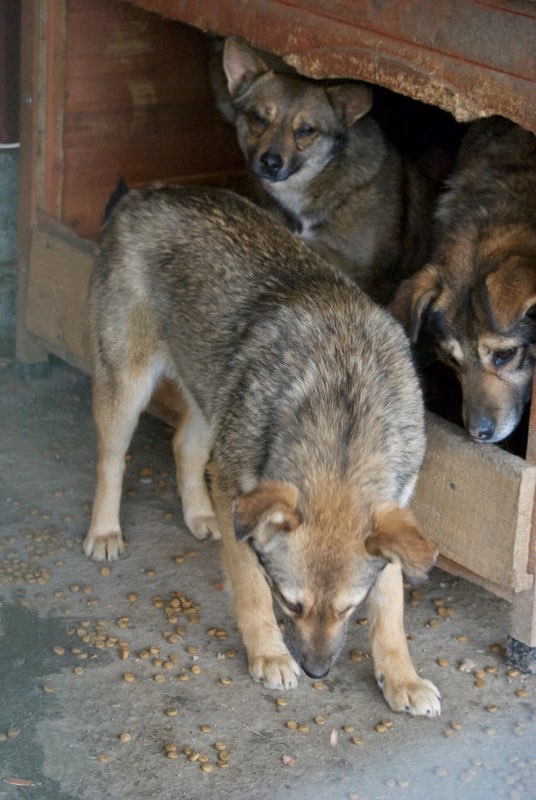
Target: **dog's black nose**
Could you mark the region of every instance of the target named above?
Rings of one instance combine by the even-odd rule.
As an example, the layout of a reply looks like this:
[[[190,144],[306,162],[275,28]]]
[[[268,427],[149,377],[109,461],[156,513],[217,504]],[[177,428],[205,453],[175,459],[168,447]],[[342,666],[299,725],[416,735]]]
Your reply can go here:
[[[270,179],[276,177],[283,165],[283,162],[280,154],[273,151],[267,151],[261,155],[259,160],[262,168],[263,174]]]
[[[495,430],[495,426],[494,422],[490,419],[483,416],[480,420],[476,430],[470,432],[473,438],[477,439],[481,441],[486,441],[490,439],[493,435]]]
[[[308,677],[315,679],[321,679],[325,677],[329,672],[329,667],[326,669],[314,668],[308,667],[302,662],[301,666]]]

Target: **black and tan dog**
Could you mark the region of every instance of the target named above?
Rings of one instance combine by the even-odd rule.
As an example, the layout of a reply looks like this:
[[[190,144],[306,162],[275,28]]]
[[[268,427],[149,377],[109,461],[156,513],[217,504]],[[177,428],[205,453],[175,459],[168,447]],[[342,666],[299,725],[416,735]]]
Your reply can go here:
[[[377,123],[369,114],[373,101],[371,88],[358,82],[320,83],[296,75],[274,72],[256,52],[235,37],[225,41],[223,60],[239,143],[253,172],[276,203],[288,226],[313,249],[347,274],[374,299],[386,302],[403,279],[422,266],[428,256],[432,202],[427,182],[414,165],[403,159],[388,141]],[[225,102],[221,81],[214,81],[219,105],[229,119],[229,104]]]
[[[140,413],[163,376],[177,383],[186,409],[173,440],[184,519],[195,537],[223,534],[223,554],[234,592],[237,616],[247,650],[251,676],[271,688],[294,687],[300,664],[310,677],[326,675],[341,649],[348,619],[358,604],[369,597],[375,675],[392,709],[436,716],[440,708],[437,689],[416,674],[407,649],[403,625],[402,573],[421,579],[434,561],[435,547],[423,537],[408,505],[425,450],[422,403],[407,339],[398,323],[264,211],[228,191],[156,188],[131,192],[123,198],[107,224],[91,284],[90,323],[94,362],[94,407],[99,449],[96,495],[84,552],[98,560],[116,558],[123,549],[119,512],[125,453]],[[292,656],[287,648],[272,610],[273,595],[289,621]],[[214,496],[209,497],[203,474],[211,455]]]
[[[422,330],[427,341],[433,340],[438,357],[456,371],[462,388],[464,424],[472,438],[481,442],[497,442],[508,436],[517,425],[530,393],[536,355],[536,136],[504,119],[495,117],[474,124],[464,139],[456,166],[438,210],[436,240],[431,263],[402,284],[391,307],[395,316],[401,320],[415,342]]]

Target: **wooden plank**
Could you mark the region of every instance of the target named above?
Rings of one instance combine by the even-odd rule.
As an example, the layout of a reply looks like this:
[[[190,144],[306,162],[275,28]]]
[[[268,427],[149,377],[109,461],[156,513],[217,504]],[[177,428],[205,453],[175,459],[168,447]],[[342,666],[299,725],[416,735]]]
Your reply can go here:
[[[463,566],[444,557],[445,556],[439,555],[437,561],[437,566],[444,571],[468,581],[481,586],[489,592],[506,600],[512,602],[517,595],[522,593],[516,594],[511,590],[490,581],[475,573]]]
[[[534,586],[530,589],[516,594],[513,601],[512,620],[511,636],[519,642],[521,642],[529,647],[536,647],[536,591]]]
[[[30,271],[25,320],[28,330],[47,343],[53,353],[58,347],[73,354],[78,361],[85,364],[89,363],[89,348],[87,318],[87,297],[93,262],[93,255],[46,231],[36,228],[33,232],[30,255]]]
[[[532,394],[532,400],[530,412],[529,427],[526,456],[527,463],[536,464],[536,371],[533,379]],[[531,542],[528,563],[528,572],[536,576],[536,500],[533,509]]]
[[[416,490],[414,504],[418,518],[427,534],[438,543],[442,556],[464,567],[482,578],[507,590],[518,592],[529,589],[534,577],[527,574],[533,504],[536,484],[536,467],[494,446],[480,445],[469,440],[464,431],[432,414],[427,414],[428,449]]]
[[[67,49],[66,28],[66,0],[56,0],[47,4],[46,25],[45,29],[46,55],[44,70],[45,81],[43,94],[44,106],[44,146],[42,154],[43,162],[43,188],[40,205],[46,213],[53,215],[57,218],[61,219],[63,179],[64,174],[63,153],[63,135],[64,129],[63,120],[66,85],[66,53]]]
[[[31,0],[23,0],[21,11],[21,86],[20,131],[21,147],[19,177],[19,253],[17,277],[17,311],[16,354],[18,359],[27,363],[41,361],[47,357],[47,351],[27,330],[25,320],[28,286],[31,239],[31,232],[36,220],[40,179],[40,148],[39,125],[42,106],[42,98],[39,88],[42,46],[41,25],[43,12],[42,5]]]
[[[240,35],[257,47],[278,54],[304,74],[314,78],[334,77],[363,79],[450,111],[460,121],[495,113],[502,114],[536,132],[535,96],[536,92],[536,9],[531,2],[489,3],[473,0],[393,0],[388,3],[358,3],[353,0],[293,0],[283,3],[278,0],[265,0],[261,3],[246,3],[236,0],[130,0],[141,7],[222,35]]]
[[[208,78],[207,40],[199,31],[120,2],[107,0],[67,0],[65,71],[65,102],[62,110],[59,94],[56,101],[48,103],[57,117],[63,113],[63,196],[61,220],[83,237],[97,239],[106,202],[121,174],[133,186],[153,181],[187,180],[192,176],[207,176],[220,183],[228,174],[243,172],[243,157],[238,147],[235,131],[220,116],[214,104]]]

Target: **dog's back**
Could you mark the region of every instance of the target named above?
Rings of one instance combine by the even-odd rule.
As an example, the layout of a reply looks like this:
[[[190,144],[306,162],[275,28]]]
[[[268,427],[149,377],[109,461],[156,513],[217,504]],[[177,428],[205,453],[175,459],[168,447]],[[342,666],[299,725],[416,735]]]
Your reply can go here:
[[[446,189],[438,205],[436,242],[432,262],[447,266],[453,260],[450,250],[456,240],[464,239],[484,248],[489,244],[489,250],[501,250],[501,238],[506,228],[520,230],[520,246],[531,230],[536,238],[536,136],[507,120],[497,116],[473,124],[464,138],[453,175],[447,180]],[[493,265],[491,261],[475,257],[475,250],[468,251],[470,257],[465,260],[462,271],[458,265],[455,269],[457,276],[465,271],[470,282],[483,278]],[[511,248],[510,239],[515,240],[515,231],[511,230],[505,243],[505,251]]]
[[[138,360],[151,359],[170,377],[179,377],[218,432],[214,443],[222,459],[236,459],[236,454],[256,472],[270,473],[272,463],[280,470],[296,468],[296,458],[303,458],[302,470],[314,452],[327,471],[347,463],[356,474],[363,470],[371,483],[375,472],[367,467],[375,459],[383,460],[373,494],[402,498],[420,465],[424,449],[420,395],[405,336],[397,323],[263,211],[228,191],[160,188],[130,192],[107,224],[92,284],[91,319],[95,352],[115,360],[114,372],[135,353]],[[283,444],[271,438],[270,428],[287,432]],[[295,451],[290,444],[294,434],[303,440]]]

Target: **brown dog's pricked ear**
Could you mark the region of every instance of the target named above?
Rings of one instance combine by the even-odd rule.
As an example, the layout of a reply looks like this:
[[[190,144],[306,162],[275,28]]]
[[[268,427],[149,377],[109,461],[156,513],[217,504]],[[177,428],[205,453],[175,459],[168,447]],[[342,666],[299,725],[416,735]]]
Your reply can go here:
[[[495,323],[501,333],[507,333],[529,312],[533,316],[532,310],[536,304],[536,256],[532,257],[517,255],[512,255],[496,270],[488,274],[485,280],[485,289],[487,293],[488,304]]]
[[[412,276],[401,283],[389,307],[390,312],[402,324],[411,340],[415,344],[418,338],[424,313],[437,298],[441,292],[442,287],[436,268],[432,265],[428,265]]]
[[[255,51],[238,38],[234,37],[228,37],[225,42],[223,56],[223,66],[227,78],[229,93],[234,98],[246,91],[259,76],[269,71],[268,67]]]
[[[437,546],[425,537],[420,529],[414,514],[410,509],[401,507],[393,503],[383,503],[376,507],[374,514],[374,532],[366,539],[365,544],[367,550],[370,555],[383,557],[389,561],[399,562],[405,575],[412,581],[418,581],[425,578],[428,571],[433,565],[437,556]]]
[[[329,87],[326,87],[325,91],[333,108],[345,126],[349,128],[359,119],[369,112],[373,103],[373,94],[371,89],[367,86],[363,84],[342,84]]]
[[[255,489],[236,498],[233,505],[233,517],[236,538],[241,541],[252,536],[261,547],[266,546],[275,533],[287,533],[296,529],[303,521],[297,508],[298,490],[294,485],[279,481],[262,481]]]

